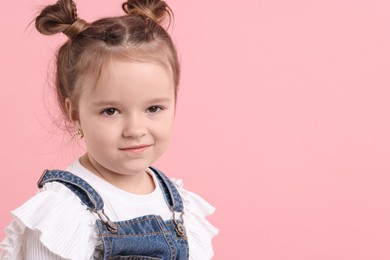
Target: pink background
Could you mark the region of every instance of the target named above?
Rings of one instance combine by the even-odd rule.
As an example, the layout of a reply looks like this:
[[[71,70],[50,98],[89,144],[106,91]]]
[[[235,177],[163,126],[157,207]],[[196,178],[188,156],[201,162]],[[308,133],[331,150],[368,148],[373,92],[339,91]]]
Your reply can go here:
[[[217,207],[216,214],[208,219],[221,230],[215,241],[215,259],[323,260],[386,260],[390,259],[390,87],[390,2],[386,0],[331,0],[215,1],[168,0],[176,16],[173,36],[180,52],[183,70],[174,137],[168,151],[156,164],[171,176],[185,179],[186,188],[195,191]],[[43,37],[28,25],[39,6],[53,1],[43,0],[23,0],[3,2],[1,10],[1,103],[0,116],[2,123],[0,136],[2,165],[0,189],[0,229],[12,221],[9,212],[34,194],[36,181],[44,168],[63,168],[77,157],[82,149],[52,123],[53,101],[48,93],[51,76],[47,69],[57,45],[65,40],[64,36]],[[103,16],[121,13],[119,0],[78,0],[79,16],[89,21]]]

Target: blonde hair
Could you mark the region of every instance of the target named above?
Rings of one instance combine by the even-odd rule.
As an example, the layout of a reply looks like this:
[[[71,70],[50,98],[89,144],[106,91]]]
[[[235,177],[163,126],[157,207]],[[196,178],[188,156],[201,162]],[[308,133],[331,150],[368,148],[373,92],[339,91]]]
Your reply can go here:
[[[180,76],[180,67],[176,49],[171,38],[164,27],[165,23],[169,25],[173,16],[171,9],[163,0],[129,0],[121,6],[126,15],[105,18],[89,23],[77,17],[77,9],[75,3],[71,0],[59,0],[56,4],[45,7],[35,19],[36,30],[45,35],[50,35],[62,32],[68,36],[68,40],[60,47],[56,56],[56,70],[55,85],[58,102],[63,114],[67,119],[67,110],[65,106],[65,101],[68,97],[77,114],[79,96],[85,80],[98,80],[103,65],[112,58],[157,62],[163,66],[171,73],[174,82],[176,99]]]

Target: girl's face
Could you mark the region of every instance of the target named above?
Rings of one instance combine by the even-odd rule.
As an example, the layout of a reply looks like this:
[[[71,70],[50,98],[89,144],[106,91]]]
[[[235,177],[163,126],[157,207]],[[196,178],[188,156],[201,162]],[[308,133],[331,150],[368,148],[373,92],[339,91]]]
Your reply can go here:
[[[119,179],[144,174],[146,169],[163,153],[168,144],[175,113],[175,104],[174,83],[170,74],[160,65],[150,62],[138,62],[115,60],[103,67],[101,76],[95,86],[85,86],[80,96],[79,102],[78,117],[74,122],[84,133],[84,139],[87,150],[87,157],[96,171],[112,182]]]

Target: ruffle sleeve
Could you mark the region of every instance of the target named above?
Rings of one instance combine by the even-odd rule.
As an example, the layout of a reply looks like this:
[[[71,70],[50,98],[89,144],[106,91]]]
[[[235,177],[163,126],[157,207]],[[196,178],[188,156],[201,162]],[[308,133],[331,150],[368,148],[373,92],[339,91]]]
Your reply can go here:
[[[182,197],[184,205],[184,220],[187,231],[187,235],[189,244],[190,260],[197,260],[201,259],[204,260],[213,258],[212,238],[218,234],[218,229],[206,220],[206,217],[214,213],[215,208],[198,195],[183,188],[183,181],[178,179],[172,179],[172,180]]]
[[[27,228],[31,230],[39,232],[39,240],[46,248],[55,254],[65,259],[92,259],[96,254],[95,249],[99,240],[95,224],[96,217],[80,202],[82,201],[63,185],[58,183],[48,183],[42,190],[21,206],[12,212],[14,219],[11,223],[5,230],[7,236],[0,246],[3,251],[0,259],[23,259],[23,253],[24,235]]]

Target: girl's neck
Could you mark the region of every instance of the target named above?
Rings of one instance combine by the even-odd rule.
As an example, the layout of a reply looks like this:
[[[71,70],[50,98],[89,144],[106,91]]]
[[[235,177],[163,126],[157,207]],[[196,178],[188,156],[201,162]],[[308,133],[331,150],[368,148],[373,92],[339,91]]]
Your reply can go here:
[[[92,162],[87,153],[80,157],[80,164],[94,174],[100,178],[117,187],[127,192],[139,195],[144,195],[153,192],[155,188],[155,184],[152,176],[146,172],[146,170],[137,174],[127,175],[117,173],[106,169],[96,162]]]

